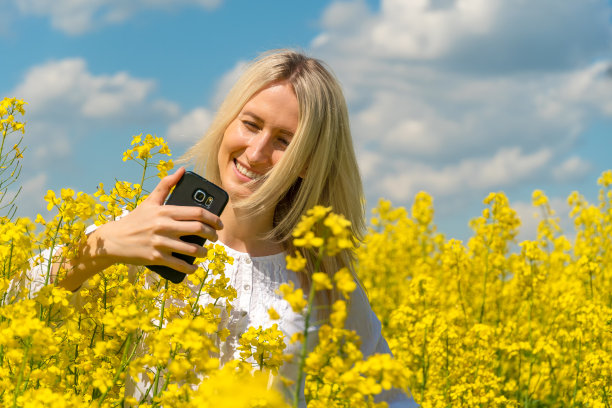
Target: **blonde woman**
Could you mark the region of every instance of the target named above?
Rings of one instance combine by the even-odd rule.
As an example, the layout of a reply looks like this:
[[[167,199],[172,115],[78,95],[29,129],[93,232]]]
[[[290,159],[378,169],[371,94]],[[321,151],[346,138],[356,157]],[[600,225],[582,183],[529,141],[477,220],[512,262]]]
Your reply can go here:
[[[179,240],[183,235],[200,235],[208,240],[221,242],[235,262],[227,267],[226,274],[239,294],[227,323],[231,334],[221,348],[221,362],[238,357],[236,349],[240,335],[250,326],[272,326],[267,310],[273,307],[281,316],[279,327],[287,337],[304,330],[303,316],[293,312],[276,292],[280,284],[290,282],[307,289],[309,274],[298,275],[286,268],[285,255],[295,251],[291,241],[291,232],[306,211],[316,205],[330,206],[350,221],[353,234],[359,241],[365,229],[362,185],[352,142],[345,100],[337,80],[321,62],[293,51],[281,50],[262,55],[249,66],[228,94],[208,131],[186,154],[185,160],[194,165],[196,171],[228,191],[229,202],[220,218],[198,207],[163,206],[164,200],[184,172],[183,168],[162,180],[147,199],[133,211],[120,219],[103,225],[91,232],[80,256],[71,262],[67,276],[58,284],[73,291],[94,274],[115,263],[143,265],[164,265],[185,273],[193,273],[196,267],[172,256],[173,252],[199,257],[205,257],[204,248]],[[391,353],[381,333],[381,325],[371,309],[363,291],[359,287],[352,297],[346,325],[360,335],[364,357],[376,353]],[[353,254],[344,252],[324,262],[323,270],[330,274],[345,266],[354,272]],[[381,398],[394,406],[417,406],[400,390],[384,391]],[[307,269],[312,272],[313,258],[307,251],[301,251],[309,261]],[[295,375],[295,367],[285,367],[285,375]],[[333,293],[329,298],[318,300],[329,304],[337,296]]]

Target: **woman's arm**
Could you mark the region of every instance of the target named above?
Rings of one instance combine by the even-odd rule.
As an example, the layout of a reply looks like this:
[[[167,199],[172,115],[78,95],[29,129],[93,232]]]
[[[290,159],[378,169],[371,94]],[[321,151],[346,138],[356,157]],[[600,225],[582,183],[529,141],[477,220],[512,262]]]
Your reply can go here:
[[[180,237],[186,235],[197,235],[211,241],[217,241],[217,231],[223,227],[219,217],[200,207],[162,205],[171,190],[179,181],[185,170],[181,167],[177,172],[162,179],[149,196],[135,209],[120,219],[104,224],[88,235],[86,241],[79,250],[77,256],[64,264],[68,274],[57,284],[74,292],[88,279],[104,269],[116,263],[139,265],[163,265],[188,274],[194,272],[198,267],[173,256],[172,252],[198,257],[206,257],[206,249],[199,245],[182,241]],[[52,270],[52,276],[56,276],[60,265],[55,263]]]

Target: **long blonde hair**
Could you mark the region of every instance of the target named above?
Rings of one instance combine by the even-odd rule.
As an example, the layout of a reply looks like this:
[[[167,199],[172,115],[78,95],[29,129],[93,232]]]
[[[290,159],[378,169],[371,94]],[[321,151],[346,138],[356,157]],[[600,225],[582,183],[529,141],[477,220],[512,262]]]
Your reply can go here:
[[[350,221],[353,235],[358,242],[362,239],[365,227],[363,188],[352,141],[345,98],[337,80],[321,61],[291,50],[276,50],[262,55],[251,63],[232,88],[219,109],[210,127],[201,139],[187,151],[183,158],[194,165],[195,170],[213,182],[220,183],[218,153],[225,130],[237,116],[245,104],[260,90],[277,82],[286,81],[291,84],[298,100],[299,114],[297,131],[282,158],[268,173],[253,194],[234,205],[255,212],[271,206],[275,208],[273,228],[266,237],[281,243],[288,253],[292,253],[297,249],[292,245],[291,232],[308,209],[316,205],[331,206],[334,212],[342,214]],[[331,275],[343,266],[354,272],[354,254],[350,251],[344,251],[338,255],[324,261],[320,268]],[[307,282],[314,266],[314,255],[308,251],[301,251],[308,261]]]

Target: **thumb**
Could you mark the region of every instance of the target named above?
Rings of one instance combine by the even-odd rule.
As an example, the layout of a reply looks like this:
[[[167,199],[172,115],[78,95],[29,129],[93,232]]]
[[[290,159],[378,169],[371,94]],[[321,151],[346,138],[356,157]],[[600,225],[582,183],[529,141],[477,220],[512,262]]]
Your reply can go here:
[[[148,200],[155,204],[162,205],[173,187],[177,184],[185,172],[185,167],[180,167],[176,172],[163,178],[160,181],[151,193],[148,198]]]

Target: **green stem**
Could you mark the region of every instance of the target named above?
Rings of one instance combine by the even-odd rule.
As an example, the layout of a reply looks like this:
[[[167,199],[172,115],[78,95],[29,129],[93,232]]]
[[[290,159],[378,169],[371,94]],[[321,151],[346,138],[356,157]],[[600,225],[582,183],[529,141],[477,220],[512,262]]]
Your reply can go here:
[[[49,254],[49,257],[47,261],[47,268],[45,280],[45,286],[49,284],[52,266],[52,261],[54,256],[55,250],[56,245],[60,227],[63,221],[63,216],[60,216],[57,227],[54,234]],[[39,319],[43,321],[43,316],[44,306],[40,303],[39,314]],[[30,296],[30,294],[27,295]]]
[[[6,123],[2,125],[3,130],[3,134],[2,141],[0,147],[0,156],[2,155],[5,141],[6,137],[9,133],[9,127],[7,123]],[[12,111],[10,112],[6,112],[8,113],[7,117],[11,115],[14,112]]]
[[[144,188],[144,183],[146,179],[146,171],[148,167],[148,158],[144,158],[143,170],[140,184],[141,188],[141,192],[135,199],[135,203],[133,204],[138,204],[142,195],[142,192]]]
[[[315,285],[311,282],[308,299],[308,303],[305,320],[303,335],[303,341],[300,354],[300,358],[296,388],[293,398],[293,408],[299,408],[299,398],[302,392],[302,381],[304,378],[304,371],[307,348],[308,332],[315,294]],[[314,272],[316,272],[319,268],[323,254],[322,248],[321,247],[315,263]]]
[[[76,365],[79,354],[79,343],[75,344],[75,349],[74,358],[72,363],[74,364],[74,382],[73,386],[75,393],[77,392],[78,380],[78,369]],[[81,330],[82,316],[83,315],[79,314],[78,327],[78,331],[80,332]]]
[[[424,333],[422,351],[422,372],[423,380],[421,388],[421,395],[420,400],[424,402],[424,396],[426,387],[428,371],[428,365],[426,356],[427,350],[427,331],[428,327],[426,326],[424,329]]]
[[[461,286],[461,281],[459,276],[457,279],[457,288],[460,300],[460,302],[464,317],[465,329],[468,330],[468,318],[462,291]],[[457,272],[458,277],[460,273],[458,265],[455,268]]]
[[[23,379],[23,377],[25,370],[31,345],[28,340],[25,345],[25,350],[18,377],[17,384],[15,388],[13,403],[13,407],[17,407],[17,402],[18,398],[22,391],[20,390]]]
[[[488,261],[489,255],[488,250],[485,257],[485,267],[483,279],[483,288],[482,301],[479,319],[479,323],[482,323],[484,316],[485,310],[486,296],[487,278],[489,270],[489,265]]]
[[[102,403],[111,389],[113,388],[120,376],[125,370],[131,358],[127,358],[129,349],[131,345],[131,341],[132,339],[133,333],[129,333],[127,339],[127,343],[125,347],[123,352],[122,357],[120,368],[116,372],[112,382],[112,385],[106,389],[104,393],[102,394],[98,400],[98,406],[101,406]]]
[[[197,296],[195,301],[192,307],[191,312],[192,317],[196,317],[195,312],[199,303],[200,296],[204,285],[208,275],[209,271],[207,270],[206,274],[202,280],[202,282],[199,288]]]
[[[164,292],[161,300],[160,311],[160,317],[158,326],[158,330],[161,330],[163,328],[163,324],[165,304],[165,296],[167,292],[169,285],[169,281],[164,279],[165,281],[164,287],[165,291]],[[153,395],[157,397],[158,389],[160,374],[162,368],[161,366],[157,366],[154,382],[153,391]]]
[[[159,393],[160,395],[167,390],[169,385],[170,385],[170,378],[171,374],[169,370],[167,370],[165,375],[164,378],[164,384],[162,388]],[[174,360],[181,348],[181,344],[177,344],[175,348],[172,352],[170,358],[170,360]],[[157,396],[154,393],[154,397]],[[157,404],[153,405],[157,407]]]
[[[582,343],[581,339],[579,339],[579,343],[577,360],[576,365],[576,377],[572,400],[572,407],[576,406],[576,396],[578,391],[579,377],[580,369],[581,351]]]
[[[14,242],[11,240],[10,246],[10,250],[8,262],[8,270],[7,268],[5,275],[4,273],[5,278],[9,279],[10,281],[11,275],[10,277],[11,273],[10,273],[12,266],[12,258],[14,246]],[[0,305],[4,305],[5,300],[7,296],[8,292],[4,292]]]
[[[60,216],[57,227],[55,231],[50,249],[49,258],[47,262],[47,268],[45,280],[45,286],[49,283],[51,270],[52,268],[52,262],[54,255],[56,245],[60,227],[61,227],[63,220],[63,216]]]
[[[527,387],[524,406],[527,407],[530,405],[531,401],[530,391],[533,369],[534,362],[533,347],[534,349],[533,340],[533,303],[534,293],[533,278],[530,282],[529,302],[528,325],[528,335],[529,343],[531,351],[528,374]],[[535,267],[533,261],[530,261],[531,273],[533,277],[535,274]]]
[[[451,403],[450,400],[450,375],[449,352],[449,345],[448,332],[446,332],[445,341],[445,363],[446,379],[444,393],[444,398],[448,405],[449,407]]]
[[[102,275],[102,279],[104,284],[103,297],[103,303],[104,311],[106,314],[107,308],[107,282],[106,275],[105,277],[103,273]],[[102,323],[101,328],[101,340],[104,341],[105,337],[105,327],[104,323]]]

